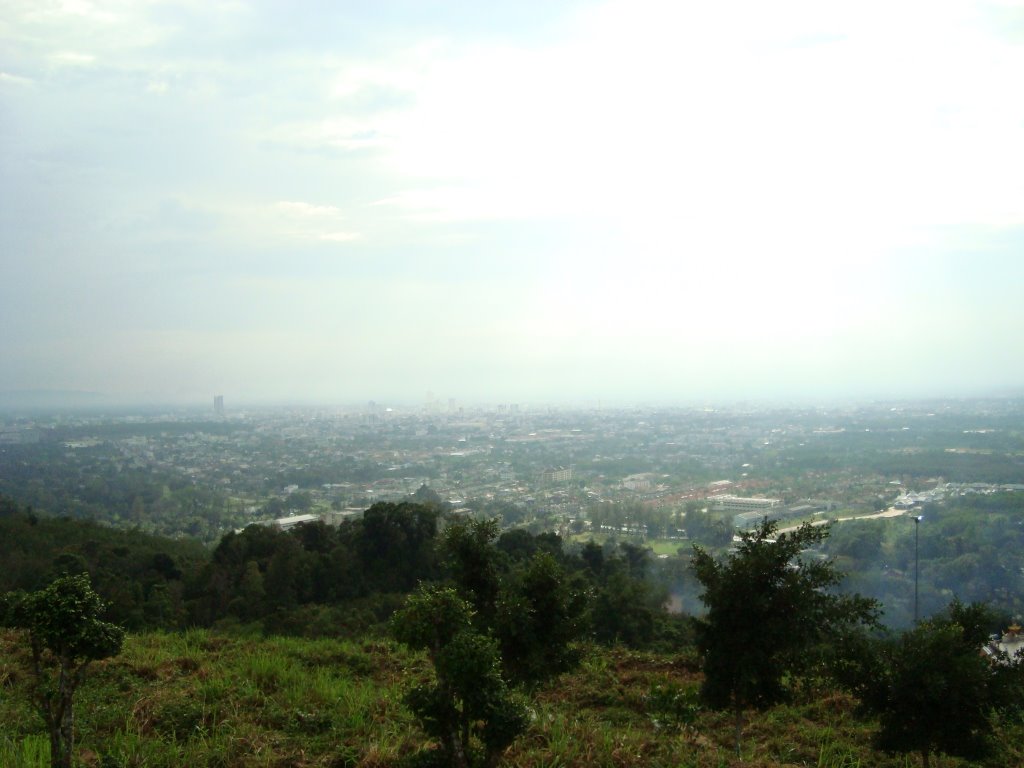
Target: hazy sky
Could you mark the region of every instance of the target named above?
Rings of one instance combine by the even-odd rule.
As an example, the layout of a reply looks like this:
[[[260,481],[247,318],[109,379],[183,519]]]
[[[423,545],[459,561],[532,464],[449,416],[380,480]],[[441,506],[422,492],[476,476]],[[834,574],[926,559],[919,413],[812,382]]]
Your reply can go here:
[[[288,2],[0,0],[0,390],[69,389],[157,399],[240,402],[279,398],[337,401],[448,399],[527,403],[543,399],[674,400],[854,395],[965,394],[1024,388],[1024,2],[762,1]]]

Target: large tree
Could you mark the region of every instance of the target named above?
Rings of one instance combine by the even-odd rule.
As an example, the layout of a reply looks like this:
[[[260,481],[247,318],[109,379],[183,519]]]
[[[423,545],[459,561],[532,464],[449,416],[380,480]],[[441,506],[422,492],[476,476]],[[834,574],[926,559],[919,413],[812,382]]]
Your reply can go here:
[[[578,662],[579,654],[573,644],[580,639],[586,628],[585,614],[587,606],[586,582],[580,577],[568,574],[549,552],[537,552],[526,566],[509,575],[499,597],[494,630],[500,646],[503,668],[510,679],[518,683],[534,683],[546,680],[568,670]]]
[[[931,754],[943,753],[972,760],[982,757],[989,751],[993,725],[992,714],[999,706],[1020,707],[1020,660],[999,659],[994,662],[979,652],[998,619],[983,605],[954,602],[943,612],[922,623],[893,642],[883,644],[878,655],[880,663],[865,678],[862,693],[866,704],[879,715],[880,729],[875,741],[878,747],[891,753],[919,752],[924,768],[929,768]]]
[[[447,522],[438,545],[440,557],[446,573],[453,581],[459,594],[473,606],[475,624],[485,632],[493,626],[498,598],[501,587],[501,570],[499,561],[504,555],[493,545],[499,533],[499,523],[498,519],[476,520],[468,518],[452,517]]]
[[[359,530],[358,547],[367,582],[375,592],[411,592],[420,580],[433,577],[435,569],[435,542],[439,513],[434,507],[408,502],[395,503],[379,502],[364,512]]]
[[[581,637],[585,629],[586,590],[581,578],[568,574],[555,555],[544,549],[528,533],[529,546],[523,549],[535,552],[529,559],[516,560],[493,544],[498,535],[498,520],[451,519],[445,527],[439,547],[442,562],[459,595],[473,607],[473,623],[477,630],[498,640],[503,670],[508,679],[516,683],[539,682],[565,671],[573,665],[578,654],[569,645]]]
[[[90,662],[119,654],[124,638],[123,628],[102,620],[105,605],[92,588],[87,574],[59,577],[43,590],[27,594],[9,594],[5,597],[4,624],[26,631],[30,647],[34,680],[34,698],[49,731],[52,768],[71,768],[74,745],[74,725],[73,698]]]
[[[875,622],[877,614],[875,602],[859,596],[840,596],[831,591],[841,579],[831,561],[802,554],[828,536],[828,528],[805,525],[792,532],[776,534],[776,524],[765,519],[756,530],[741,533],[738,547],[723,560],[716,559],[699,546],[694,546],[692,569],[704,589],[701,598],[708,611],[697,623],[697,645],[702,655],[705,676],[700,697],[711,708],[732,710],[735,717],[735,745],[739,753],[744,711],[764,709],[787,698],[787,681],[796,680],[807,667],[811,650],[857,624]]]

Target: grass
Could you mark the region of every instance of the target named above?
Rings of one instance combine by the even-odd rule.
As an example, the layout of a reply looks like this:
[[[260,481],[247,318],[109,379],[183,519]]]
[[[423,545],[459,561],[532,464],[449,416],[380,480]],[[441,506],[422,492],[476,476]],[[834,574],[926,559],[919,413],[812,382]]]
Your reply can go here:
[[[94,665],[76,700],[79,763],[88,768],[379,768],[402,765],[426,742],[400,701],[407,683],[426,674],[426,661],[389,642],[236,637],[193,631],[179,634],[154,633],[129,637],[121,656]],[[763,768],[778,766],[821,768],[910,768],[919,758],[890,757],[869,748],[873,724],[857,718],[854,700],[840,693],[826,691],[749,718],[745,729],[742,762],[733,754],[731,716],[702,709],[697,698],[701,677],[692,656],[641,653],[618,649],[586,648],[579,667],[533,694],[529,730],[506,754],[506,765],[529,768],[677,766],[681,768]],[[25,651],[14,633],[0,633],[0,767],[41,768],[47,765],[49,748],[41,720],[26,703]],[[1023,726],[1009,723],[1001,735],[1002,752],[987,765],[1019,765]],[[964,766],[963,762],[944,757],[945,768]]]
[[[50,762],[50,748],[48,738],[44,735],[30,735],[19,740],[6,738],[0,739],[0,764],[6,768],[49,768]]]

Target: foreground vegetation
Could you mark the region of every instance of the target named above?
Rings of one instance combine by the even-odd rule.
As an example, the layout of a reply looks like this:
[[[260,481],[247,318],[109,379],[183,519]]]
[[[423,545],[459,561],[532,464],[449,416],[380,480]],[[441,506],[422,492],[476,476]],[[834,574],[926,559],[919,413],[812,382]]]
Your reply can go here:
[[[425,740],[401,702],[406,687],[428,675],[428,660],[380,637],[351,640],[240,637],[198,630],[175,634],[151,633],[128,636],[121,656],[97,663],[79,691],[79,764],[104,768],[240,767],[285,768],[410,765]],[[888,757],[869,747],[878,723],[858,716],[852,697],[827,688],[804,687],[790,703],[774,707],[749,722],[741,760],[733,754],[731,715],[704,710],[696,701],[702,675],[692,653],[660,654],[585,646],[581,665],[537,690],[532,697],[527,732],[507,751],[505,765],[526,767],[583,766],[748,766],[889,767],[917,765],[917,758]],[[0,633],[0,766],[35,768],[46,765],[48,749],[41,719],[29,708],[23,663],[27,649],[15,633]],[[997,726],[998,751],[980,766],[1024,765],[1024,726],[1005,722]],[[946,767],[969,765],[954,758],[943,758]]]
[[[0,593],[0,626],[22,631],[0,634],[0,765],[63,768],[78,765],[101,768],[179,766],[450,766],[673,765],[905,766],[919,763],[874,752],[872,745],[918,756],[924,768],[935,755],[949,765],[1024,765],[1024,665],[991,665],[979,657],[981,645],[1005,618],[987,606],[956,601],[900,637],[883,637],[874,600],[835,591],[843,577],[819,548],[831,529],[806,526],[782,534],[767,520],[720,554],[696,545],[689,565],[706,611],[697,617],[668,616],[661,610],[667,594],[650,576],[651,553],[627,542],[585,543],[567,550],[558,535],[500,530],[497,521],[445,515],[432,504],[381,504],[336,530],[317,523],[286,532],[255,526],[226,536],[207,562],[160,549],[160,542],[136,533],[119,539],[94,526],[38,518],[12,504],[4,520],[22,557],[7,575],[50,580],[44,590]],[[131,632],[121,654],[108,642],[94,648],[87,627],[113,619]],[[56,624],[48,605],[77,608]],[[78,665],[91,665],[89,677],[64,675]],[[54,715],[54,691],[68,699]],[[73,694],[78,721],[65,718]],[[91,592],[90,579],[116,600]]]

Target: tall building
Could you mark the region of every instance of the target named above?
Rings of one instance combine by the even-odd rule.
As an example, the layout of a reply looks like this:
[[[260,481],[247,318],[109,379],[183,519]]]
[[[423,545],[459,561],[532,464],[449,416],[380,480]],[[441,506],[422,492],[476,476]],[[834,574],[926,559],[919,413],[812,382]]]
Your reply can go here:
[[[544,470],[541,474],[541,483],[548,484],[566,482],[571,481],[573,477],[573,468],[571,467],[558,466],[560,467],[550,467]]]
[[[223,395],[215,395],[214,398],[214,409],[216,414],[220,415],[224,415],[224,400]]]

